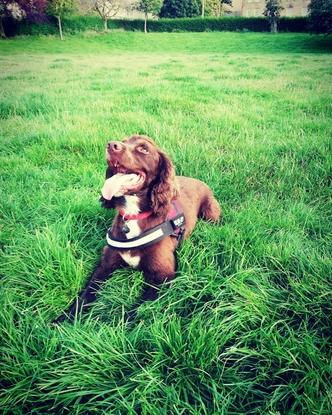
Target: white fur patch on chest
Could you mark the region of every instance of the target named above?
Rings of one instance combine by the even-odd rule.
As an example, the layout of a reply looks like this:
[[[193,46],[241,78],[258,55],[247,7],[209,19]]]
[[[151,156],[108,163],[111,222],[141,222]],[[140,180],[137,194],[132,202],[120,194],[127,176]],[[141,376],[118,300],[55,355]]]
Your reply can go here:
[[[125,198],[126,203],[124,209],[125,214],[130,215],[134,215],[139,213],[140,212],[139,205],[139,199],[137,196],[133,195],[129,195],[125,196]],[[138,220],[130,220],[126,222],[127,227],[128,225],[129,231],[126,235],[127,239],[130,239],[140,235],[141,233],[141,229],[138,224]]]
[[[132,256],[130,252],[131,251],[125,253],[121,253],[120,251],[120,255],[125,262],[130,266],[134,268],[137,268],[140,262],[140,259],[142,259],[138,256]]]
[[[125,214],[130,215],[134,215],[140,213],[139,204],[139,198],[134,195],[125,195],[125,201],[126,201],[124,209]],[[126,235],[127,239],[133,238],[141,234],[141,229],[138,224],[138,220],[130,220],[125,222],[128,227],[130,231]],[[134,268],[137,268],[140,262],[140,256],[132,256],[130,251],[124,253],[118,252],[125,262],[130,266]]]

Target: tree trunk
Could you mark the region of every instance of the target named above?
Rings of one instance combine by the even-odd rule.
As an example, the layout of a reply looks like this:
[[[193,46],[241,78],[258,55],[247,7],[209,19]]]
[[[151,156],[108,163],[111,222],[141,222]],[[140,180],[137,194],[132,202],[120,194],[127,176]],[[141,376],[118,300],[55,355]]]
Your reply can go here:
[[[6,34],[5,33],[3,23],[3,19],[1,15],[0,17],[0,38],[6,38]]]
[[[63,38],[62,25],[61,20],[61,16],[59,15],[57,16],[56,17],[58,21],[58,25],[60,37],[61,40],[65,40]]]
[[[144,27],[144,33],[147,33],[147,20],[148,16],[147,12],[145,12],[145,16]]]
[[[205,16],[205,0],[202,0],[202,18],[206,17]]]
[[[108,29],[108,22],[106,18],[104,20],[104,30],[107,31]]]
[[[271,22],[271,33],[277,33],[277,20],[275,19],[274,18]]]

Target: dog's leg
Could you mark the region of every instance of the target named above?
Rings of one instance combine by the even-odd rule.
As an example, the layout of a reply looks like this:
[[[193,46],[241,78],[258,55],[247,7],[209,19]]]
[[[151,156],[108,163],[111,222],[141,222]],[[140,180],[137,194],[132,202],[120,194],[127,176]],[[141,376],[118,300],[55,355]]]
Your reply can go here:
[[[100,263],[92,274],[86,285],[77,298],[72,304],[68,310],[57,318],[53,323],[60,323],[67,319],[73,319],[78,314],[89,306],[96,298],[96,294],[102,283],[117,269],[125,265],[122,259],[118,253],[107,246],[104,249]]]
[[[176,259],[173,245],[166,245],[166,243],[159,245],[159,249],[155,249],[144,258],[144,263],[142,263],[144,278],[147,283],[145,286],[141,299],[141,303],[150,300],[154,300],[158,297],[160,285],[173,279],[174,279],[176,271]]]
[[[218,222],[220,220],[221,214],[221,210],[220,206],[218,202],[213,195],[211,190],[209,188],[206,197],[202,200],[201,205],[199,211],[199,217],[200,217],[206,220],[214,222]]]
[[[174,253],[170,252],[168,256],[163,255],[162,261],[160,261],[160,256],[156,251],[153,256],[147,255],[146,260],[141,261],[143,270],[144,278],[147,284],[144,287],[142,295],[138,302],[135,303],[131,310],[126,313],[126,320],[131,321],[135,319],[137,308],[146,301],[154,300],[158,298],[160,286],[164,283],[174,279],[176,271],[176,261]]]

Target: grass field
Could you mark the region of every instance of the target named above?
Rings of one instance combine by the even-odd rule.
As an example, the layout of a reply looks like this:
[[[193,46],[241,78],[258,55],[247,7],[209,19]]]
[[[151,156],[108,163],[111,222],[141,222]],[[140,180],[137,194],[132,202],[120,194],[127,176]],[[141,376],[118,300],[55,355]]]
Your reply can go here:
[[[1,378],[0,407],[3,414],[132,414],[157,415],[286,414],[325,415],[332,413],[330,352],[331,340],[331,170],[331,41],[327,38],[296,34],[272,35],[247,33],[156,34],[114,33],[108,35],[72,37],[61,43],[57,38],[23,38],[0,42],[1,202],[1,332]],[[97,203],[105,172],[104,146],[108,139],[118,139],[134,133],[144,133],[154,138],[173,158],[178,173],[198,178],[210,184],[225,213],[220,227],[200,221],[191,238],[179,248],[180,269],[171,289],[163,288],[161,299],[140,306],[137,323],[129,327],[122,317],[139,296],[143,282],[140,273],[131,269],[118,271],[104,286],[90,314],[75,322],[53,327],[51,321],[72,302],[98,260],[114,212],[103,210]]]

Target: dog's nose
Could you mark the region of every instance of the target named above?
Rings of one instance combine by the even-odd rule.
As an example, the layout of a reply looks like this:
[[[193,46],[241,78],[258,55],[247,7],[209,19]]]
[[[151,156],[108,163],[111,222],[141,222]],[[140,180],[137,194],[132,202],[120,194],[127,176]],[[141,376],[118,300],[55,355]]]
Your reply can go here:
[[[118,141],[112,141],[107,144],[108,150],[113,152],[116,153],[123,151],[124,147],[123,143],[122,143]]]

